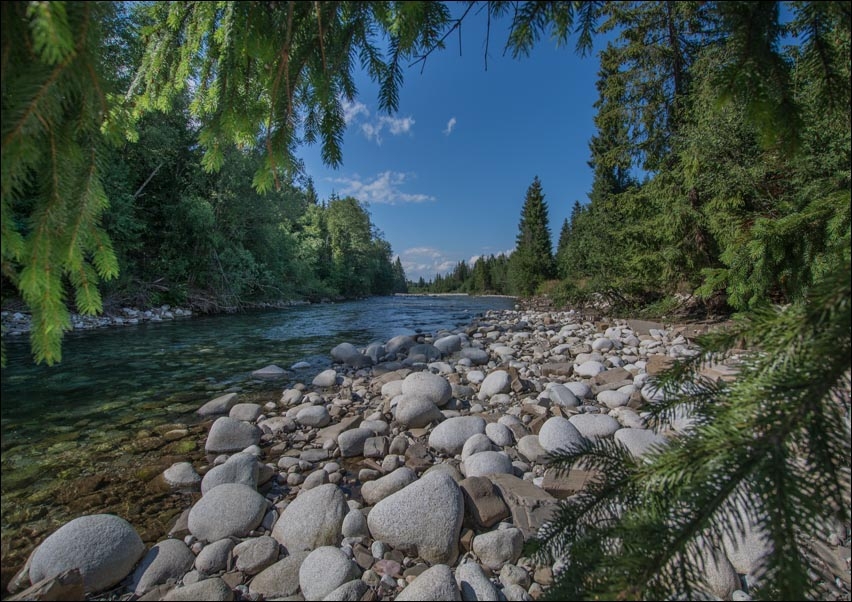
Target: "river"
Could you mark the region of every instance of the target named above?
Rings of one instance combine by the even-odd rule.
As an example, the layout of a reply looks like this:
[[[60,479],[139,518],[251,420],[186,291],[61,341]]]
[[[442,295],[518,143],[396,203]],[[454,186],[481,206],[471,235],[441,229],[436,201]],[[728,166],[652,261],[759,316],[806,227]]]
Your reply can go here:
[[[288,382],[263,383],[250,379],[251,371],[273,364],[286,368],[302,360],[312,365],[289,379],[307,383],[332,362],[328,351],[341,341],[363,346],[401,334],[429,333],[465,325],[487,309],[512,309],[515,299],[499,297],[434,296],[396,296],[333,304],[310,305],[230,315],[208,316],[66,334],[63,344],[63,362],[52,367],[34,365],[25,339],[6,338],[7,363],[0,380],[2,432],[2,531],[3,585],[36,542],[75,516],[99,512],[115,512],[132,522],[148,542],[163,536],[175,514],[192,502],[186,495],[161,490],[152,477],[178,458],[202,463],[204,426],[194,412],[202,403],[228,390],[241,390],[242,401],[274,401]],[[188,435],[153,449],[151,432],[186,429]]]

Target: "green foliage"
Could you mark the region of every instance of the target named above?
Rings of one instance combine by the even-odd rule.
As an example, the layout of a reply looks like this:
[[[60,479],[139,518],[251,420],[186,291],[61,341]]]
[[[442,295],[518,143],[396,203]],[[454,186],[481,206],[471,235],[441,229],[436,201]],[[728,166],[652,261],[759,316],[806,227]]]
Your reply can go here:
[[[30,339],[35,359],[50,364],[60,360],[62,332],[71,326],[65,302],[67,290],[73,291],[75,304],[82,313],[92,314],[100,311],[102,303],[97,281],[116,277],[118,266],[111,242],[99,222],[108,202],[100,175],[104,141],[101,132],[108,119],[111,76],[103,62],[113,11],[113,4],[78,2],[28,3],[16,2],[2,4],[2,164],[2,197],[0,203],[2,274],[17,288],[34,315]]]
[[[512,289],[523,296],[531,296],[542,282],[553,277],[555,273],[555,266],[552,253],[548,213],[540,182],[537,175],[527,191],[521,215],[515,250],[510,257],[509,276]]]
[[[652,407],[653,418],[661,425],[686,412],[696,420],[693,430],[638,460],[612,440],[602,440],[557,456],[557,466],[563,470],[577,465],[598,470],[599,480],[572,500],[561,504],[558,514],[538,540],[538,555],[551,561],[562,558],[567,563],[548,593],[549,599],[692,599],[702,591],[703,563],[710,561],[713,547],[738,538],[746,521],[754,522],[773,552],[766,557],[755,576],[762,585],[761,595],[773,599],[807,599],[818,595],[808,571],[812,565],[805,543],[832,516],[847,521],[850,510],[848,396],[852,355],[849,262],[825,276],[804,301],[779,309],[763,309],[742,319],[734,329],[701,338],[702,354],[675,366],[656,381],[666,398]],[[735,382],[723,385],[696,377],[701,366],[724,359],[730,350],[742,344],[756,351],[744,356]]]
[[[285,2],[157,2],[144,5],[148,24],[142,31],[147,47],[131,93],[142,92],[137,101],[139,110],[167,110],[182,94],[190,93],[190,113],[202,123],[198,138],[205,149],[202,164],[207,171],[216,171],[224,165],[226,149],[233,144],[241,148],[263,147],[266,158],[254,174],[253,185],[261,193],[281,186],[281,172],[293,178],[298,161],[294,153],[298,144],[321,142],[323,162],[336,167],[342,163],[341,143],[345,126],[342,102],[354,100],[353,58],[358,57],[361,68],[380,84],[379,107],[390,112],[396,110],[403,65],[420,52],[439,44],[440,33],[449,19],[446,5],[429,2]],[[389,40],[387,58],[381,50],[384,35]],[[189,81],[198,82],[188,91]]]

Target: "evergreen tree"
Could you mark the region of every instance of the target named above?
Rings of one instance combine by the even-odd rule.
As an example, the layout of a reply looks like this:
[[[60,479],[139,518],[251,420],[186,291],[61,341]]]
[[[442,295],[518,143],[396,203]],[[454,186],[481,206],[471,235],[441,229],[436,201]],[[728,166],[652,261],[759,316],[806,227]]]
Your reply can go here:
[[[554,276],[554,263],[553,259],[547,207],[539,178],[536,176],[527,191],[521,215],[515,250],[511,256],[509,272],[513,287],[520,294],[526,296],[532,295],[540,283]]]
[[[393,293],[408,293],[408,287],[404,269],[399,256],[398,255],[393,265],[394,284]]]

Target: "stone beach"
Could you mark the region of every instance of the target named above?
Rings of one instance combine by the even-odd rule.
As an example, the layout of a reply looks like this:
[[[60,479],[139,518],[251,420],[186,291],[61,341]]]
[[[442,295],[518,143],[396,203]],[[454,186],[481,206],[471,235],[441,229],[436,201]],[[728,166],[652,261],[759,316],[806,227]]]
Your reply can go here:
[[[523,546],[550,517],[560,500],[575,494],[596,475],[576,468],[566,475],[547,467],[547,454],[589,440],[613,437],[637,457],[689,431],[689,415],[650,428],[643,410],[659,394],[647,381],[673,360],[698,353],[685,330],[631,320],[590,321],[574,311],[528,310],[489,312],[466,327],[416,336],[402,335],[359,348],[343,340],[329,352],[334,364],[330,370],[305,371],[304,382],[289,382],[277,401],[250,403],[233,392],[198,406],[210,426],[199,446],[206,451],[205,461],[177,461],[158,478],[170,488],[194,491],[192,503],[154,547],[146,547],[124,518],[102,514],[75,518],[42,542],[9,587],[27,600],[27,587],[45,587],[42,580],[63,582],[62,571],[80,569],[83,591],[144,600],[533,600],[540,596],[560,569],[523,556]],[[706,599],[750,600],[746,587],[766,550],[753,517],[744,509],[745,537],[716,551],[704,574]],[[821,543],[825,576],[839,593],[849,590],[849,524],[835,526]],[[733,379],[736,369],[725,365],[706,368],[708,378]]]

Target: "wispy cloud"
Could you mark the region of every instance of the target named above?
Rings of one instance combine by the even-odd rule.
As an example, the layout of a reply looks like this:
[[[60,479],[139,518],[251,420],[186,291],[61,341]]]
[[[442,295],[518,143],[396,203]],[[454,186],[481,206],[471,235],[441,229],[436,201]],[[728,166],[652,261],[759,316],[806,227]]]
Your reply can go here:
[[[383,140],[382,133],[386,128],[392,135],[398,135],[410,133],[416,121],[411,116],[400,118],[385,116],[380,116],[377,121],[363,123],[361,126],[362,131],[368,140],[374,141],[381,146]]]
[[[358,176],[334,178],[330,181],[344,185],[339,193],[345,196],[352,196],[362,201],[370,203],[388,204],[407,203],[417,203],[435,201],[435,196],[419,193],[406,193],[400,189],[408,180],[411,174],[391,171],[385,171],[370,179],[365,180]]]
[[[351,102],[343,98],[341,102],[344,113],[344,119],[347,126],[357,119],[359,116],[370,117],[370,112],[366,106],[366,105],[358,101]]]
[[[426,280],[433,280],[436,274],[445,274],[455,267],[458,261],[451,259],[447,253],[434,247],[415,247],[403,250],[399,255],[401,263],[406,274],[407,279],[415,281],[422,277]]]
[[[447,124],[445,129],[443,131],[444,135],[449,136],[453,131],[457,122],[457,120],[454,116],[452,117],[451,117]]]

